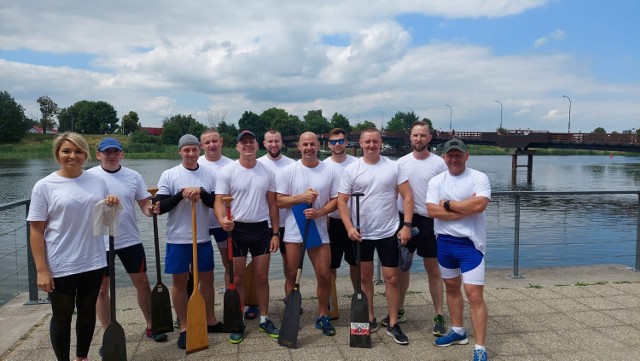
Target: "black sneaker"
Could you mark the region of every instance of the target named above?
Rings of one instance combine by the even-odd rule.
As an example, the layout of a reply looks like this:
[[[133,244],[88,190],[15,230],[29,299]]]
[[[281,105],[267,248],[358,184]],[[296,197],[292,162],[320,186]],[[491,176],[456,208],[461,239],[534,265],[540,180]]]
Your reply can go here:
[[[156,342],[166,342],[168,338],[166,334],[164,333],[154,333],[151,329],[147,328],[145,332],[145,333],[147,337],[152,339]]]
[[[207,332],[210,333],[223,333],[224,331],[223,323],[221,322],[219,322],[214,325],[207,325]]]
[[[407,321],[407,318],[404,309],[399,309],[397,315],[397,323],[403,323]],[[386,317],[381,320],[381,324],[383,327],[387,327],[389,324],[389,316],[387,315]]]
[[[186,349],[186,331],[181,331],[183,332],[180,332],[177,342],[177,344],[178,348],[182,349]]]
[[[407,336],[403,333],[398,324],[394,325],[396,326],[388,326],[386,331],[387,335],[388,335],[393,337],[395,342],[401,345],[407,345],[409,344],[409,340]]]
[[[372,333],[377,332],[379,328],[378,323],[376,318],[374,318],[372,322],[370,322],[369,328],[369,332]]]
[[[444,316],[439,314],[434,318],[434,320],[433,335],[438,337],[442,336],[446,333],[445,320]]]

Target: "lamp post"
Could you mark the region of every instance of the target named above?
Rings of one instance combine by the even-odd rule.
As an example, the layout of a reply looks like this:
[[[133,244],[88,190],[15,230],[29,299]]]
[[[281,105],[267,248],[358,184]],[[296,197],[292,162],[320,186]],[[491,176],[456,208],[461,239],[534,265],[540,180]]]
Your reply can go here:
[[[501,107],[500,118],[500,125],[499,129],[502,130],[503,120],[503,104],[498,100],[493,101],[499,103]]]
[[[376,112],[379,112],[381,115],[381,126],[380,130],[382,133],[383,127],[383,120],[384,116],[383,115],[383,111],[379,110]]]
[[[569,102],[568,122],[568,133],[570,133],[570,128],[571,110],[571,101],[570,97],[566,96],[567,95],[562,95],[562,97],[567,98]]]
[[[447,104],[444,105],[447,107],[449,107],[450,111],[450,132],[452,129],[452,106]]]

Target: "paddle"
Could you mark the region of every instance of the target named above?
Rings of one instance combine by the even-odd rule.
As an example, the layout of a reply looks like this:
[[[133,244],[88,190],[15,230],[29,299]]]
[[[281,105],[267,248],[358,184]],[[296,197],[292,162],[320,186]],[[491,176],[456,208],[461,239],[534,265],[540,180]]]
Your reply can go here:
[[[229,285],[224,295],[224,311],[223,326],[224,332],[237,333],[243,333],[245,328],[243,320],[242,308],[240,296],[235,286],[233,268],[234,268],[233,253],[233,247],[232,232],[227,232],[227,247],[228,249],[227,256],[231,264],[230,271],[230,280]],[[231,220],[231,201],[233,201],[233,197],[222,197],[226,205],[227,214],[227,218]]]
[[[371,340],[367,297],[361,288],[361,266],[360,261],[361,245],[361,241],[356,241],[356,259],[357,265],[356,290],[351,299],[351,312],[350,335],[350,347],[367,348],[372,348]],[[360,234],[360,198],[364,193],[355,193],[351,195],[356,198],[356,228]]]
[[[306,247],[306,244],[310,226],[311,219],[306,219],[305,224],[301,253],[299,258],[298,269],[293,290],[287,296],[285,300],[285,308],[281,324],[280,335],[279,333],[278,344],[290,348],[297,348],[297,341],[299,328],[301,304],[300,281]]]
[[[199,290],[198,275],[199,275],[198,266],[197,236],[196,213],[196,202],[192,202],[192,238],[193,256],[192,267],[194,282],[194,287],[193,292],[188,302],[187,309],[187,339],[186,352],[187,354],[203,350],[208,348],[207,320],[206,309],[204,299]]]
[[[126,343],[125,331],[121,325],[116,320],[116,303],[115,280],[115,255],[113,229],[113,223],[116,219],[112,219],[109,228],[109,262],[110,284],[110,315],[111,321],[109,325],[106,329],[103,335],[103,360],[109,361],[113,360],[114,361],[127,360]]]
[[[157,333],[165,333],[172,332],[174,328],[173,325],[171,304],[169,290],[162,282],[161,277],[161,269],[159,245],[157,215],[153,212],[153,228],[154,234],[155,256],[157,279],[157,283],[153,289],[151,294],[152,330]],[[149,188],[148,191],[151,195],[151,201],[152,205],[155,205],[156,199],[155,198],[158,188]]]

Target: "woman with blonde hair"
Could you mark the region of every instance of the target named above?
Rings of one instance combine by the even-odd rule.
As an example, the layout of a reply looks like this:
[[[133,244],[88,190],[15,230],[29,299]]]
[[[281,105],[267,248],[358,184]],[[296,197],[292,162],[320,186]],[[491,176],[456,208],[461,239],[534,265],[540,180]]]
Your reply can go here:
[[[84,137],[76,133],[67,132],[58,136],[53,143],[53,153],[56,160],[60,165],[60,169],[38,181],[32,190],[31,203],[27,219],[30,223],[30,244],[37,270],[37,285],[41,290],[50,294],[52,313],[50,325],[50,339],[57,359],[68,361],[70,352],[71,324],[74,309],[77,309],[76,326],[77,346],[75,360],[86,360],[94,330],[96,321],[96,302],[104,270],[107,265],[102,234],[96,237],[93,232],[94,206],[98,201],[105,200],[107,205],[113,206],[119,203],[118,197],[108,195],[106,182],[99,177],[83,170],[90,157],[89,147]]]

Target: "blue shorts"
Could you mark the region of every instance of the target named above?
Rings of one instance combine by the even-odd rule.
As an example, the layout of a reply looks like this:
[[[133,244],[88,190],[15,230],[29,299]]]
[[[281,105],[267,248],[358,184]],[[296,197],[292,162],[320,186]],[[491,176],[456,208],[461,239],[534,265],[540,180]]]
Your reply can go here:
[[[483,285],[484,283],[485,268],[484,255],[476,249],[473,242],[468,238],[463,238],[446,235],[437,235],[438,249],[438,261],[443,279],[455,278],[462,274],[464,283],[470,284]]]
[[[193,248],[192,244],[178,244],[166,243],[165,268],[165,273],[170,274],[176,274],[187,273],[193,260]],[[211,271],[214,269],[213,250],[212,243],[210,242],[197,243],[198,261],[198,272],[204,272]]]
[[[221,227],[218,227],[214,228],[210,228],[209,231],[209,235],[214,237],[215,242],[217,243],[219,248],[226,248],[227,246],[227,232]]]

